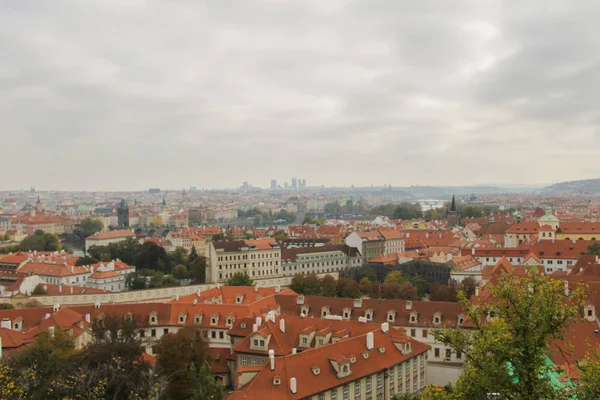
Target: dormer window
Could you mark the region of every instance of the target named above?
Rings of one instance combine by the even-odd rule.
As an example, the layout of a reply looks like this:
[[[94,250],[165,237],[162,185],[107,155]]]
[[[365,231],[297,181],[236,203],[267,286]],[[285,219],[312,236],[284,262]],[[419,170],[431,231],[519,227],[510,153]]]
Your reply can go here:
[[[417,314],[416,312],[412,312],[410,315],[410,320],[409,318],[410,323],[417,323]]]
[[[321,314],[322,318],[326,317],[329,313],[329,308],[327,307],[323,307],[321,310]]]
[[[365,317],[367,320],[368,321],[372,321],[373,319],[373,310],[370,309],[365,311]]]
[[[458,325],[460,326],[464,324],[465,318],[463,315],[459,315],[458,320]]]
[[[231,317],[228,317],[226,321],[227,326],[228,325],[232,325],[232,321]]]
[[[367,352],[362,352],[361,355],[362,355],[364,359],[368,359],[369,357],[369,353]]]
[[[246,324],[245,323],[241,323],[240,326],[243,330],[244,329],[246,328]]]
[[[316,366],[315,366],[311,367],[311,369],[312,373],[316,376],[320,374],[320,368]]]
[[[274,376],[273,381],[273,385],[278,386],[282,383],[281,382],[280,375],[278,374]]]
[[[149,320],[150,324],[157,324],[157,320],[158,321],[156,312],[152,312],[151,314],[150,312]]]
[[[197,324],[201,323],[201,319],[202,319],[200,315],[195,315],[194,322]]]
[[[345,375],[349,373],[349,366],[346,364],[345,363],[342,367],[342,374],[344,374]]]
[[[434,314],[433,320],[433,324],[435,325],[439,325],[441,322],[441,313],[438,312]]]
[[[390,322],[395,322],[395,320],[396,312],[393,310],[389,310],[387,314],[387,321]]]

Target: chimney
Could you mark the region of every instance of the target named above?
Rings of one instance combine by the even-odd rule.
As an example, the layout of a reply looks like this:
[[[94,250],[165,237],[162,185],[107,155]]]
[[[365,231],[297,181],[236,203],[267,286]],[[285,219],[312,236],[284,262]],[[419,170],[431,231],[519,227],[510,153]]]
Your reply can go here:
[[[389,323],[387,322],[385,322],[381,324],[381,329],[383,333],[387,333],[389,330]]]
[[[85,320],[88,324],[91,323],[91,317],[89,313],[88,313],[86,314],[85,315]]]
[[[567,298],[570,294],[569,288],[568,284],[568,281],[565,280],[564,283],[564,294]]]
[[[257,330],[257,325],[255,324],[253,324],[253,332],[256,332]]]
[[[473,255],[474,257],[475,253],[475,249],[473,246],[471,249],[471,255]]]
[[[173,295],[173,296],[176,302],[180,301],[179,300],[179,296],[180,295],[177,294]]]
[[[73,266],[71,266],[71,273],[74,274],[75,272],[75,267]]]
[[[55,335],[55,327],[53,326],[49,326],[48,328],[48,332],[51,337],[54,337]]]
[[[405,309],[408,311],[412,310],[412,301],[408,300],[406,301],[405,302]]]
[[[44,319],[49,319],[51,315],[50,313],[46,313]]]
[[[297,388],[296,384],[297,384],[295,376],[290,379],[290,391],[294,394],[298,393],[297,392]]]
[[[372,350],[374,347],[374,333],[372,332],[368,332],[370,333],[367,333],[366,341],[366,345],[368,350]]]
[[[275,293],[280,293],[280,285],[276,285],[275,289]]]
[[[363,323],[367,323],[367,318],[363,316],[362,316],[358,318],[358,322]]]
[[[258,283],[255,283],[254,287],[254,291],[257,292],[258,292]]]
[[[270,367],[271,371],[274,371],[275,369],[275,361],[274,350],[270,349],[272,350],[269,350],[269,355]]]
[[[360,299],[354,299],[354,308],[361,308],[362,306],[362,299],[358,298]]]
[[[59,293],[62,293],[62,283],[59,283],[58,287],[59,291]]]
[[[197,297],[201,297],[201,290],[199,287],[196,291],[196,293]]]
[[[296,304],[299,305],[303,305],[304,303],[304,296],[302,295],[298,295],[296,300]]]
[[[292,348],[292,355],[298,354],[297,353],[297,349],[296,348]]]
[[[95,309],[100,309],[100,306],[101,304],[98,300],[95,304]]]
[[[48,289],[48,285],[46,284],[47,285],[43,285],[44,290],[47,291]]]
[[[261,326],[262,324],[262,318],[260,317],[256,317],[256,323],[257,327]]]
[[[285,320],[282,318],[281,318],[279,323],[281,332],[284,332],[285,334]]]
[[[70,288],[70,294],[73,294],[74,293],[74,289],[72,285]]]
[[[197,299],[194,299],[193,304],[194,306],[197,305],[198,301]]]
[[[8,318],[4,318],[0,324],[0,328],[4,328],[10,330],[12,329],[12,323],[10,319]]]
[[[53,312],[55,312],[59,311],[60,308],[60,304],[56,303],[58,304],[54,304],[53,307]]]

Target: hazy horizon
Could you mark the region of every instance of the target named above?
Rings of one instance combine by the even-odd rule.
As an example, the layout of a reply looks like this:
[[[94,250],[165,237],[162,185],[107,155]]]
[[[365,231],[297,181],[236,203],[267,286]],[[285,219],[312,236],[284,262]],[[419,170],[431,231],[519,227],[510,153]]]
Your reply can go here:
[[[524,185],[543,186],[557,182],[596,178],[600,146],[599,113],[595,106],[600,80],[600,27],[595,18],[600,2],[556,0],[500,3],[495,1],[303,0],[192,1],[126,0],[51,1],[6,0],[0,3],[0,64],[0,109],[4,172],[0,190],[35,187],[53,190],[126,191],[160,188],[236,188],[247,180],[252,186],[267,188],[272,178],[282,184],[293,177],[306,178],[308,186],[420,185],[425,186]]]

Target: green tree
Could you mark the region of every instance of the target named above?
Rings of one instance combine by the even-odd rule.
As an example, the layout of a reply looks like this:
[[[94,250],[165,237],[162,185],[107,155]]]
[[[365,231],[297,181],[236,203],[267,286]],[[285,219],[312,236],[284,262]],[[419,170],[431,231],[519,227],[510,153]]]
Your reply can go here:
[[[579,400],[596,400],[600,398],[600,347],[597,347],[589,354],[585,358],[581,363],[580,361],[579,370],[580,378],[575,381],[576,392]]]
[[[370,280],[369,279],[369,278],[365,276],[360,280],[359,285],[359,289],[362,294],[371,297],[376,297],[377,295],[378,289],[378,285],[377,283]]]
[[[60,240],[57,235],[49,233],[45,233],[41,230],[37,230],[33,236],[29,236],[22,240],[19,245],[19,249],[23,251],[61,251],[61,244]]]
[[[457,302],[457,296],[458,292],[455,284],[447,285],[437,282],[433,283],[430,289],[429,300],[434,301]]]
[[[249,277],[247,273],[239,272],[235,272],[227,281],[227,286],[252,286],[253,284],[253,280]]]
[[[34,289],[31,294],[33,296],[47,295],[47,292],[39,283]]]
[[[588,255],[593,255],[600,256],[600,243],[596,241],[593,242],[593,243],[589,245],[587,249],[588,251]]]
[[[388,283],[393,282],[397,283],[399,285],[401,284],[406,280],[400,271],[392,271],[390,272],[389,272],[384,281],[384,283]]]
[[[460,214],[461,218],[478,218],[483,216],[483,212],[482,208],[474,206],[466,206],[460,210]]]
[[[87,253],[91,258],[104,262],[108,262],[112,260],[111,257],[110,250],[108,246],[92,246],[88,249]]]
[[[346,277],[344,278],[340,278],[337,282],[337,296],[347,298],[359,298],[361,295],[358,283],[353,279]]]
[[[337,282],[336,280],[333,276],[329,275],[325,275],[321,280],[321,294],[322,296],[331,297],[336,297],[337,295]]]
[[[13,309],[15,308],[13,304],[9,303],[0,303],[0,310],[8,310]]]
[[[477,287],[479,286],[477,282],[474,278],[470,277],[464,278],[460,285],[460,290],[462,290],[467,298],[470,298],[475,295]]]
[[[373,282],[377,281],[377,275],[375,270],[371,267],[367,267],[367,268],[363,270],[359,277],[359,281],[366,277],[369,281]]]
[[[189,266],[198,256],[197,251],[194,245],[193,245],[191,249],[190,253],[187,259],[188,265]]]
[[[181,264],[174,266],[172,274],[174,278],[181,280],[188,279],[190,275],[190,274],[186,266],[182,264]]]
[[[147,279],[146,275],[143,275],[140,271],[136,271],[126,275],[126,287],[130,290],[142,290],[147,288]]]
[[[158,356],[157,361],[157,369],[160,375],[167,378],[167,389],[164,394],[163,398],[168,399],[187,399],[191,398],[190,392],[195,389],[198,390],[196,386],[196,371],[190,378],[189,371],[191,364],[198,365],[203,365],[210,360],[208,346],[200,331],[190,327],[181,328],[177,333],[162,336],[156,347]],[[195,385],[190,385],[193,381]]]
[[[174,266],[179,265],[186,265],[188,261],[188,257],[186,249],[180,246],[175,247],[175,251],[169,254],[170,262],[170,264]]]
[[[164,248],[153,242],[147,242],[138,248],[133,258],[133,264],[142,269],[149,269],[166,273],[170,272],[170,260]]]
[[[75,264],[77,266],[87,265],[91,265],[95,264],[99,262],[99,260],[93,257],[89,256],[79,257]]]
[[[192,280],[195,284],[205,283],[206,279],[206,274],[207,260],[205,256],[199,256],[191,262],[189,268]]]
[[[80,238],[82,242],[88,237],[100,232],[104,229],[104,224],[98,219],[94,219],[89,217],[82,221],[79,225],[78,223],[77,228],[72,232]]]
[[[419,275],[415,275],[410,278],[410,282],[417,288],[419,298],[420,297],[424,297],[429,286],[427,281]]]
[[[188,368],[189,394],[189,399],[194,400],[203,400],[207,399],[216,400],[224,400],[224,393],[223,386],[212,376],[210,364],[207,361],[201,364],[200,368],[197,368],[195,363],[191,362]]]
[[[486,303],[470,303],[463,293],[459,293],[459,300],[468,319],[473,323],[473,330],[452,329],[434,331],[435,339],[462,353],[466,359],[465,369],[452,391],[446,393],[445,399],[485,399],[489,393],[498,393],[504,399],[532,400],[537,399],[567,399],[563,389],[555,388],[547,377],[550,372],[546,359],[549,349],[549,339],[564,339],[564,331],[569,323],[579,318],[579,307],[583,306],[583,289],[573,290],[569,297],[565,299],[563,282],[548,277],[531,266],[524,277],[505,274],[496,285],[491,285],[491,295],[494,300]]]
[[[409,220],[419,218],[423,215],[419,204],[402,203],[397,207],[395,209],[393,215],[393,219],[405,220]]]

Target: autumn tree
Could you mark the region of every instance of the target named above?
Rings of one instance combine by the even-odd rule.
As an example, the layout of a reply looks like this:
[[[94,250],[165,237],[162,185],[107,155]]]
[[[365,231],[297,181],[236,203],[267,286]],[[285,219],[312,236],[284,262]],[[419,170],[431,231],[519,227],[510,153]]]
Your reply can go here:
[[[203,366],[210,361],[208,346],[207,342],[203,339],[202,331],[189,327],[184,327],[174,334],[165,335],[161,338],[156,347],[158,356],[157,361],[157,367],[159,374],[167,379],[167,388],[163,397],[167,399],[187,399],[191,398],[191,392],[198,390],[197,384],[199,379],[198,372],[207,373]]]
[[[541,273],[531,266],[524,277],[506,273],[496,285],[490,285],[491,294],[486,302],[471,303],[464,293],[459,293],[459,300],[467,318],[473,326],[471,330],[455,329],[444,329],[433,331],[436,340],[462,353],[466,360],[464,372],[451,392],[444,392],[445,399],[485,399],[491,393],[497,393],[504,399],[527,400],[567,398],[563,390],[553,387],[548,377],[551,368],[545,361],[550,350],[549,339],[564,339],[564,331],[568,324],[580,318],[579,309],[583,304],[583,289],[572,291],[569,297],[565,297],[564,284]]]
[[[189,269],[192,280],[195,284],[205,283],[206,279],[207,258],[203,256],[197,256],[194,260],[190,262]]]
[[[580,362],[579,369],[580,378],[575,383],[576,392],[579,400],[594,400],[600,398],[600,347],[597,347]]]
[[[460,285],[460,290],[462,290],[467,298],[470,298],[475,295],[477,287],[479,286],[478,282],[472,277],[468,277],[464,278]]]

